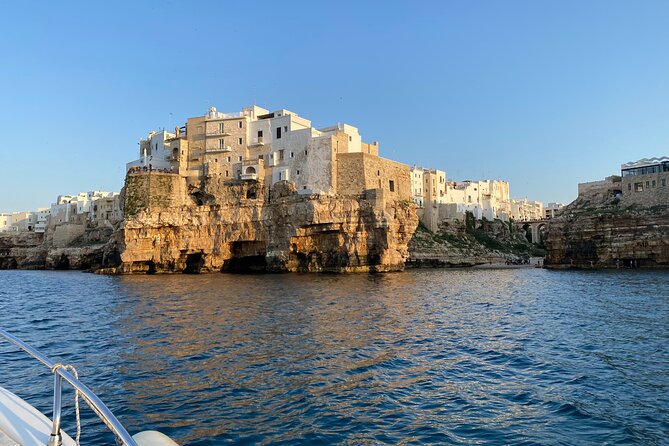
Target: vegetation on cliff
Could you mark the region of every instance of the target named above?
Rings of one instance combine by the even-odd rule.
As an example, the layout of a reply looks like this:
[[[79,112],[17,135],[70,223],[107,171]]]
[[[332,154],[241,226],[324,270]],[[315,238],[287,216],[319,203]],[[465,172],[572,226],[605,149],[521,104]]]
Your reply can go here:
[[[507,259],[525,258],[538,256],[542,257],[546,253],[541,248],[529,242],[525,231],[517,228],[513,222],[504,222],[500,220],[489,221],[485,219],[478,221],[468,212],[464,221],[442,222],[438,232],[433,232],[420,224],[409,245],[410,256],[409,264],[413,266],[467,266],[486,263],[496,263],[503,262]]]

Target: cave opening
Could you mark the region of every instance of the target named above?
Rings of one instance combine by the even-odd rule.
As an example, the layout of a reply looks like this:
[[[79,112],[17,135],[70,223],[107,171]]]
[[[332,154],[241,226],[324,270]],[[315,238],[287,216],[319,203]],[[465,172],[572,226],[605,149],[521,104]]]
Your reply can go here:
[[[62,254],[55,264],[55,269],[58,270],[69,270],[70,268],[70,261],[68,257],[64,254]]]
[[[264,241],[237,241],[232,243],[231,250],[232,258],[226,260],[222,268],[222,272],[242,274],[259,274],[267,272],[266,249],[266,245]]]
[[[204,261],[202,253],[192,253],[187,255],[186,260],[186,265],[183,271],[184,274],[199,274],[202,268]]]
[[[154,261],[148,261],[147,263],[146,261],[147,267],[147,274],[156,274],[157,270],[156,265]]]

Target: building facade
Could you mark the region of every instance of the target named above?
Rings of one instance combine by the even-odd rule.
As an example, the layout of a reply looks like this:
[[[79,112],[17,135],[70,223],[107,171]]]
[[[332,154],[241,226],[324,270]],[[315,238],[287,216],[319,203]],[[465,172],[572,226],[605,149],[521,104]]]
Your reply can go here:
[[[408,166],[379,157],[379,143],[364,143],[357,128],[346,124],[341,124],[319,129],[314,128],[310,121],[289,110],[282,109],[272,112],[256,106],[249,106],[236,113],[220,113],[213,107],[203,116],[188,118],[186,124],[174,132],[151,132],[147,139],[140,141],[140,159],[127,164],[129,174],[154,170],[181,175],[188,180],[197,180],[207,177],[218,177],[225,181],[258,181],[267,190],[280,181],[293,182],[300,194],[360,194],[370,189],[382,189],[386,198],[411,200],[411,188]]]
[[[526,198],[522,199],[511,199],[511,216],[514,221],[533,221],[545,219],[543,205],[540,201],[532,201]]]
[[[546,219],[550,219],[555,218],[564,207],[565,205],[561,203],[548,203],[544,208],[544,218]]]

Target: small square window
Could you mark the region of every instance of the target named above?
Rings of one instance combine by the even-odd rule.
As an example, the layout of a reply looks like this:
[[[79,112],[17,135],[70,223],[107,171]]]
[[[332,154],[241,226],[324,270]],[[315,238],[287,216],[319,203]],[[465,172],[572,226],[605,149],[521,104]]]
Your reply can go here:
[[[238,158],[240,162],[242,161],[243,157],[241,156],[238,157]]]
[[[294,158],[294,152],[291,152],[290,155],[291,158]]]

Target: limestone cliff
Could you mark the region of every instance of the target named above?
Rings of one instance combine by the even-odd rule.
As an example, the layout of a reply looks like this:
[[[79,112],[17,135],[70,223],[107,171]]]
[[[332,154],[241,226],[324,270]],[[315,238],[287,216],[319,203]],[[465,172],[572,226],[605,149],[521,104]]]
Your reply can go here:
[[[614,194],[602,190],[582,195],[562,211],[560,216],[550,221],[545,242],[547,250],[545,265],[551,268],[608,268],[631,267],[669,267],[669,206],[642,207],[638,205],[627,205]]]
[[[142,174],[127,176],[124,194],[126,219],[105,251],[105,272],[132,273],[246,271],[331,272],[394,271],[403,269],[408,253],[407,246],[418,224],[414,204],[402,201],[387,202],[371,191],[365,196],[300,195],[291,183],[281,182],[269,190],[257,182],[229,182],[215,176],[191,185],[175,175]]]
[[[112,235],[113,227],[99,227],[74,224],[49,228],[46,233],[25,232],[0,234],[0,269],[69,269],[96,270],[102,266],[104,247]]]
[[[442,221],[437,232],[432,232],[424,227],[419,227],[409,245],[410,256],[407,265],[411,267],[464,267],[485,264],[498,264],[503,263],[508,259],[525,259],[530,257],[543,256],[543,252],[528,241],[524,231],[509,223],[500,221],[475,220],[469,213],[465,221]]]

